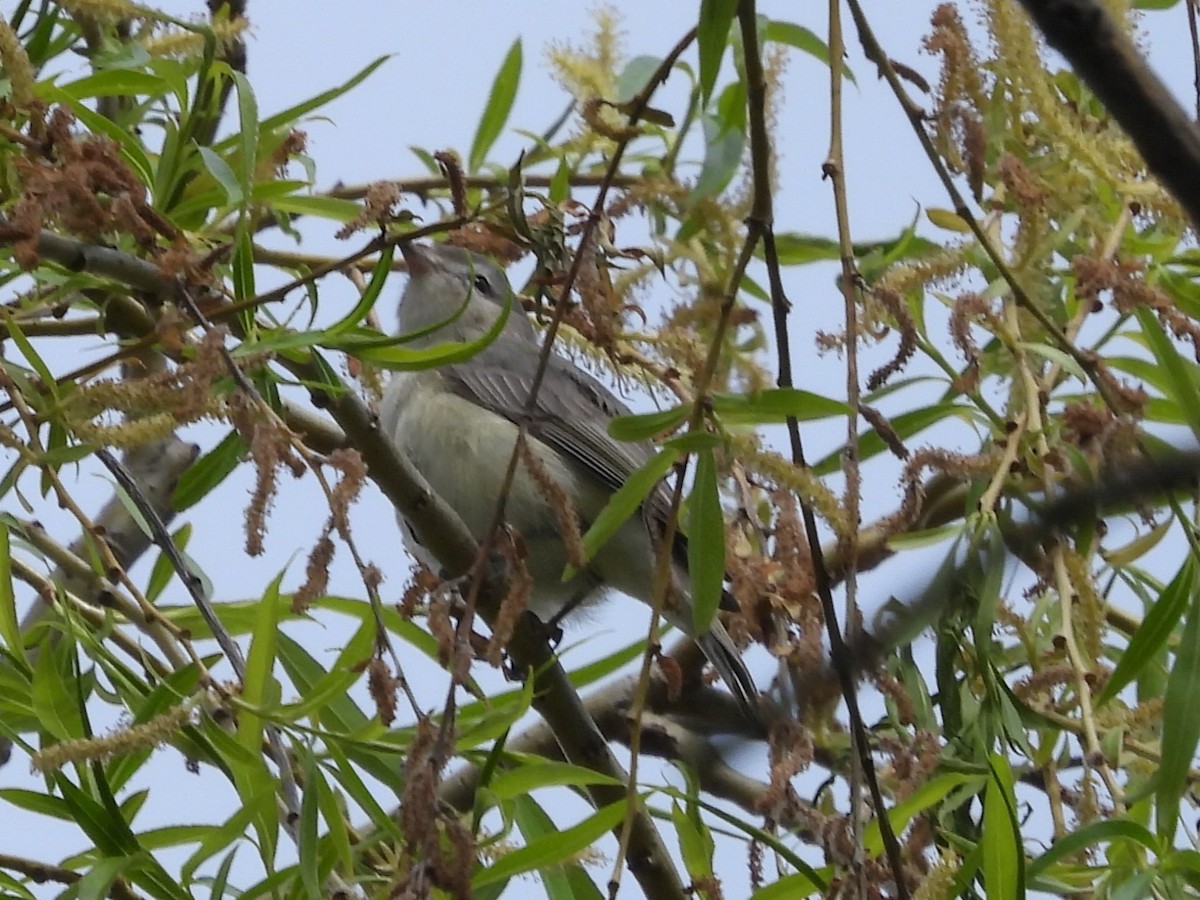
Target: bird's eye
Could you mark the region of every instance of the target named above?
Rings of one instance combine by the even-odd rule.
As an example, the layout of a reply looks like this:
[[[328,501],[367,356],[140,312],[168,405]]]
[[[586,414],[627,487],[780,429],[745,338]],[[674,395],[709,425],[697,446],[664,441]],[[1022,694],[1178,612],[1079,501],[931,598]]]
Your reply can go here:
[[[474,282],[474,286],[477,291],[485,296],[490,296],[492,293],[492,288],[486,276],[479,274],[475,276]]]

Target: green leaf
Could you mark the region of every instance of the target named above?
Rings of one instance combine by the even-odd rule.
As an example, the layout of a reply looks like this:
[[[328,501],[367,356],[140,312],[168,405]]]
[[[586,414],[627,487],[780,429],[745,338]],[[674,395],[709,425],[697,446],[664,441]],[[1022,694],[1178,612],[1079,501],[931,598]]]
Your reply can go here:
[[[680,850],[687,871],[694,884],[712,876],[713,840],[699,815],[692,819],[678,802],[673,802],[671,810],[672,824],[679,842]]]
[[[76,101],[95,97],[110,96],[139,95],[152,97],[169,92],[169,83],[160,76],[148,72],[124,68],[103,69],[61,86],[60,90],[66,95]]]
[[[679,458],[678,452],[665,448],[656,454],[627,479],[625,483],[612,495],[582,539],[587,558],[592,559],[600,549],[636,511],[650,492],[654,489]],[[564,581],[576,574],[569,568]]]
[[[900,834],[913,818],[941,801],[954,790],[965,787],[968,793],[975,793],[987,783],[985,776],[962,773],[945,773],[931,778],[907,798],[888,809],[888,817],[894,833]],[[883,851],[882,835],[877,819],[866,824],[863,834],[863,847],[869,855],[877,855]]]
[[[241,839],[251,823],[264,816],[275,814],[275,799],[274,786],[268,783],[263,785],[261,790],[252,798],[240,797],[240,805],[222,825],[210,827],[206,836],[197,848],[181,866],[181,882],[186,883],[191,881],[196,870],[210,858]]]
[[[471,298],[470,293],[465,297],[462,305],[443,322],[436,323],[420,331],[392,337],[380,336],[377,332],[355,329],[328,337],[326,347],[343,350],[356,358],[388,368],[400,370],[419,370],[461,362],[472,357],[495,340],[502,332],[512,309],[514,296],[511,291],[505,297],[501,314],[485,334],[475,340],[463,342],[448,342],[421,349],[410,349],[397,345],[422,335],[436,331],[463,313]]]
[[[715,459],[711,450],[696,454],[696,471],[689,506],[688,553],[689,573],[692,584],[692,604],[693,624],[696,634],[703,634],[707,632],[720,605],[725,574],[725,523],[721,506]]]
[[[547,867],[539,872],[549,900],[600,900],[603,896],[579,863],[572,861],[560,866]],[[514,799],[513,805],[513,818],[527,844],[558,832],[557,826],[532,797],[526,795]]]
[[[154,603],[158,598],[176,573],[172,560],[166,553],[160,552],[156,558],[144,592],[147,600]],[[192,533],[192,524],[188,522],[181,527],[172,535],[172,542],[181,551],[185,549]]]
[[[335,100],[359,84],[368,77],[390,57],[379,56],[344,83],[269,117],[261,122],[260,127],[261,132],[266,133],[280,128],[291,127],[302,116]]]
[[[802,265],[823,261],[835,261],[840,259],[840,247],[838,241],[829,238],[792,232],[783,232],[776,235],[776,246],[781,265]],[[855,259],[861,259],[877,252],[885,257],[899,247],[904,247],[906,255],[915,257],[939,248],[932,241],[914,236],[910,229],[906,229],[898,237],[879,241],[861,241],[851,244]]]
[[[218,445],[198,459],[184,471],[172,495],[172,506],[178,512],[182,512],[192,507],[219,485],[237,466],[242,456],[249,449],[235,429],[227,434]]]
[[[1022,349],[1048,360],[1052,363],[1058,365],[1082,382],[1087,383],[1087,377],[1074,358],[1060,349],[1043,343],[1029,342],[1022,341],[1017,344]]]
[[[272,208],[282,212],[299,215],[311,215],[343,223],[351,221],[361,213],[362,207],[355,201],[339,198],[291,194],[270,200]]]
[[[329,757],[337,767],[337,782],[341,790],[366,813],[369,821],[392,839],[399,841],[405,840],[394,815],[383,809],[376,798],[377,786],[373,789],[367,786],[359,776],[339,744],[331,741],[326,744],[325,750]]]
[[[501,857],[491,866],[476,873],[471,884],[472,890],[528,872],[540,870],[550,866],[562,864],[590,846],[603,835],[615,828],[625,816],[627,801],[623,799],[597,811],[578,825],[530,842],[525,846]]]
[[[1196,713],[1196,698],[1200,696],[1200,592],[1191,590],[1192,599],[1172,670],[1167,681],[1162,718],[1161,760],[1157,771],[1156,824],[1159,839],[1165,847],[1173,844],[1179,815],[1180,801],[1187,789],[1190,767],[1200,734],[1200,717]]]
[[[1121,654],[1114,671],[1095,702],[1098,707],[1111,700],[1128,684],[1138,677],[1145,666],[1154,664],[1173,633],[1191,599],[1197,594],[1197,560],[1189,554],[1174,578],[1162,591],[1131,638],[1125,651]]]
[[[389,244],[382,251],[372,271],[371,278],[357,304],[341,319],[325,330],[326,335],[339,335],[360,324],[377,301],[390,272],[394,255],[394,245]]]
[[[238,134],[240,163],[239,179],[244,197],[249,197],[252,193],[257,166],[259,129],[257,101],[252,86],[244,74],[235,70],[230,72],[237,93],[239,117],[239,130]]]
[[[249,751],[257,752],[261,746],[263,719],[250,710],[260,709],[278,699],[279,687],[272,674],[277,651],[277,640],[281,602],[279,586],[284,575],[281,571],[269,584],[258,606],[254,630],[246,660],[242,697],[248,709],[243,709],[239,717],[238,742]]]
[[[541,788],[566,786],[573,787],[582,787],[599,784],[618,786],[619,781],[590,769],[565,763],[551,762],[529,762],[499,773],[492,779],[488,789],[499,800],[512,799]]]
[[[1127,819],[1111,819],[1089,823],[1057,840],[1045,853],[1031,861],[1027,869],[1027,875],[1030,880],[1039,877],[1059,861],[1073,856],[1094,845],[1124,841],[1133,841],[1154,853],[1158,853],[1158,843],[1150,832],[1141,825]]]
[[[625,415],[614,418],[608,424],[608,434],[619,441],[641,441],[672,431],[686,421],[695,407],[690,401],[678,406],[650,413]]]
[[[809,55],[829,66],[831,58],[828,45],[809,29],[789,22],[773,20],[767,23],[763,33],[764,42],[776,42],[785,44]],[[843,62],[842,70],[844,77],[852,83],[856,83],[853,74]]]
[[[728,43],[730,30],[737,8],[737,0],[701,0],[696,39],[699,59],[699,81],[702,103],[707,104],[715,86],[726,47]]]
[[[850,407],[846,403],[808,391],[794,388],[777,388],[748,394],[717,394],[712,397],[713,408],[725,425],[752,425],[785,423],[790,416],[800,421],[810,421],[828,417],[849,415]]]
[[[11,654],[20,659],[24,659],[23,641],[15,606],[15,598],[12,582],[10,535],[7,525],[0,523],[0,638]]]
[[[42,727],[57,740],[79,739],[86,736],[76,688],[76,679],[70,671],[70,660],[73,644],[68,640],[61,640],[54,646],[49,632],[42,643],[33,671],[31,688],[33,709]]]
[[[249,217],[243,215],[238,221],[234,237],[234,249],[231,266],[235,300],[239,302],[247,301],[256,296],[254,250],[251,233],[251,223]],[[247,326],[252,320],[252,314],[248,311],[243,311],[240,315]]]
[[[1011,769],[1006,758],[998,754],[991,754],[990,762],[992,776],[985,793],[981,841],[984,877],[988,900],[1006,900],[1024,896],[1023,871],[1023,854],[1020,843],[1020,830],[1016,812]]]
[[[227,162],[211,148],[200,145],[197,149],[206,169],[224,192],[226,201],[231,206],[240,206],[243,202],[245,196],[239,179]]]
[[[104,857],[95,861],[89,871],[74,887],[77,892],[74,896],[82,900],[105,900],[110,896],[109,889],[116,878],[137,863],[137,858],[129,856]]]
[[[795,898],[807,897],[822,889],[822,882],[805,873],[795,873],[768,884],[751,895],[751,900],[795,900]]]
[[[318,813],[318,800],[320,772],[310,748],[306,748],[302,757],[305,787],[301,799],[301,807],[298,825],[298,854],[301,879],[305,895],[316,898],[323,895],[321,880],[318,867],[319,854]]]
[[[745,145],[745,132],[743,126],[714,115],[703,115],[702,122],[706,150],[700,173],[686,201],[686,207],[690,209],[701,200],[718,195],[726,188],[740,167]],[[736,82],[727,87],[725,92],[739,95],[744,105],[744,84]]]
[[[474,172],[478,170],[508,121],[518,89],[522,66],[522,43],[520,37],[513,42],[495,77],[489,97],[474,137],[468,158],[469,171]]]
[[[1185,421],[1192,429],[1195,436],[1200,439],[1200,392],[1177,348],[1164,332],[1153,311],[1144,306],[1138,306],[1135,311],[1143,335],[1149,347],[1168,379],[1166,390],[1168,397],[1176,402],[1184,413]]]
[[[616,103],[621,104],[628,103],[644,90],[651,78],[658,70],[662,63],[662,58],[653,56],[643,55],[634,58],[627,63],[619,76],[616,93]]]
[[[17,346],[22,355],[37,374],[42,383],[41,387],[57,395],[56,380],[47,365],[31,344],[11,314],[6,310],[3,315],[4,322],[10,337]]]

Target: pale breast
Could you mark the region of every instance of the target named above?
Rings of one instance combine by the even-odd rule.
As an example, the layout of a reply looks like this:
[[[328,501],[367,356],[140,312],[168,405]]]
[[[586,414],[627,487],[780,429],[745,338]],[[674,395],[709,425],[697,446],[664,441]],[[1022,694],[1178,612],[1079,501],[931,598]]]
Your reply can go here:
[[[434,371],[394,375],[381,406],[381,424],[400,450],[422,474],[432,490],[453,508],[476,538],[481,540],[492,523],[518,431],[513,423],[445,390],[444,381]],[[565,585],[560,579],[566,564],[558,522],[543,496],[523,466],[519,465],[506,501],[506,520],[519,530],[529,553],[527,562],[536,583],[533,609],[544,619],[579,594],[594,591],[593,579],[584,575]],[[560,486],[583,501],[585,518],[599,510],[592,490],[577,491],[577,478],[553,450],[534,438],[529,438],[531,447]]]

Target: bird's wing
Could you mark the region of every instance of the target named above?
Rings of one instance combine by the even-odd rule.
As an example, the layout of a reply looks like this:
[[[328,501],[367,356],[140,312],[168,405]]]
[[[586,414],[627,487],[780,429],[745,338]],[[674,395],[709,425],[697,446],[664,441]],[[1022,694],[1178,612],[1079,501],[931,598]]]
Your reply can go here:
[[[567,360],[552,354],[528,422],[529,433],[580,465],[613,492],[656,453],[652,442],[622,442],[608,435],[608,423],[615,417],[632,413],[605,385]],[[467,362],[440,368],[450,389],[460,396],[519,425],[523,419],[539,361],[526,344],[507,343],[503,336]],[[649,494],[643,504],[643,514],[662,526],[670,517],[671,495],[662,481]],[[687,540],[677,530],[672,554],[680,565],[687,568]],[[722,609],[737,610],[737,604],[728,593],[723,592]]]
[[[552,355],[528,422],[529,433],[588,470],[594,478],[614,492],[655,453],[653,446],[647,442],[630,443],[617,440],[608,435],[607,426],[614,417],[631,413],[629,409],[601,383],[565,359]],[[484,352],[466,363],[444,367],[442,372],[452,390],[467,399],[519,425],[523,419],[536,372],[537,358],[523,345],[518,353],[504,354],[502,359]]]

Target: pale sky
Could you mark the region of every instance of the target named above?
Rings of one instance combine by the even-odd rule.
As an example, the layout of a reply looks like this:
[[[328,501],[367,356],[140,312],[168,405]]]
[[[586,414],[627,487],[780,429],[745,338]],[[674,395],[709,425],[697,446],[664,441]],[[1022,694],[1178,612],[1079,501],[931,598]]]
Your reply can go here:
[[[494,147],[490,159],[508,166],[527,143],[514,129],[543,130],[562,110],[569,97],[550,77],[543,56],[549,42],[584,42],[591,25],[585,5],[554,0],[507,3],[448,1],[426,3],[347,0],[337,3],[252,2],[248,74],[265,116],[343,82],[378,55],[392,57],[374,76],[308,122],[309,152],[318,164],[316,188],[422,174],[408,146],[459,150],[465,157],[494,73],[515,37],[523,40],[525,69],[509,130]],[[924,208],[949,205],[888,89],[863,58],[847,15],[848,61],[859,81],[846,89],[845,139],[851,223],[856,240],[894,236]],[[197,529],[189,551],[214,580],[218,599],[252,598],[286,566],[285,588],[295,587],[303,577],[304,558],[326,515],[311,483],[300,487],[286,479],[272,517],[265,558],[244,559],[242,521],[249,480],[233,479],[187,516]],[[833,237],[835,229],[831,190],[819,171],[828,145],[828,81],[826,69],[809,57],[793,53],[778,114],[780,190],[776,198],[776,229]],[[832,396],[845,397],[843,363],[835,355],[818,359],[811,338],[816,327],[839,328],[842,300],[833,283],[832,265],[785,271],[786,285],[796,308],[793,350],[801,386]],[[136,823],[138,831],[156,825],[220,820],[232,812],[233,791],[215,774],[189,775],[177,751],[163,750],[137,785],[151,787],[151,798]],[[936,82],[937,61],[919,50],[934,4],[928,0],[867,0],[865,8],[889,54]],[[695,1],[612,2],[624,23],[626,56],[663,55],[694,22]],[[397,599],[409,573],[389,505],[370,488],[352,516],[363,554],[385,569],[384,599]],[[620,598],[564,639],[568,667],[628,643],[631,616],[644,633],[644,608]],[[1191,76],[1183,7],[1147,19],[1154,65],[1190,107]],[[6,852],[54,861],[85,841],[74,828],[23,815],[20,829],[4,828]],[[319,624],[284,627],[321,659],[333,659],[346,621],[324,620]],[[762,2],[760,12],[826,33],[825,4]],[[361,245],[361,238],[338,243],[331,222],[304,223],[304,251],[343,255]],[[433,668],[415,662],[410,676],[428,709],[443,701],[445,679]],[[729,898],[746,893],[740,845],[727,842],[720,865]],[[898,497],[893,476],[870,484],[867,517],[891,510]],[[843,440],[843,425],[805,432],[809,458],[819,457]],[[322,301],[332,309],[354,302],[350,285],[332,277],[322,285]],[[362,587],[340,551],[332,590],[362,596]],[[34,784],[21,755],[0,772],[0,788]],[[79,489],[94,510],[108,494],[107,482],[85,475]],[[379,313],[389,326],[404,279],[396,277],[387,287]],[[886,593],[899,578],[920,584],[920,566],[888,569]],[[752,668],[764,686],[774,674],[766,654],[752,654]],[[164,3],[165,10],[184,17],[204,10],[202,1]],[[203,427],[188,432],[208,448],[224,432]],[[66,518],[50,508],[40,515],[52,532]],[[634,879],[625,877],[621,897],[640,896]],[[510,888],[508,897],[530,892],[531,881]],[[745,762],[759,770],[764,760],[755,752]],[[922,234],[945,238],[923,220]],[[607,878],[607,867],[591,870],[598,882]],[[892,343],[869,358],[891,357]],[[186,602],[176,585],[168,600]],[[12,12],[13,0],[2,0],[0,11]],[[282,235],[272,245],[290,247]]]

